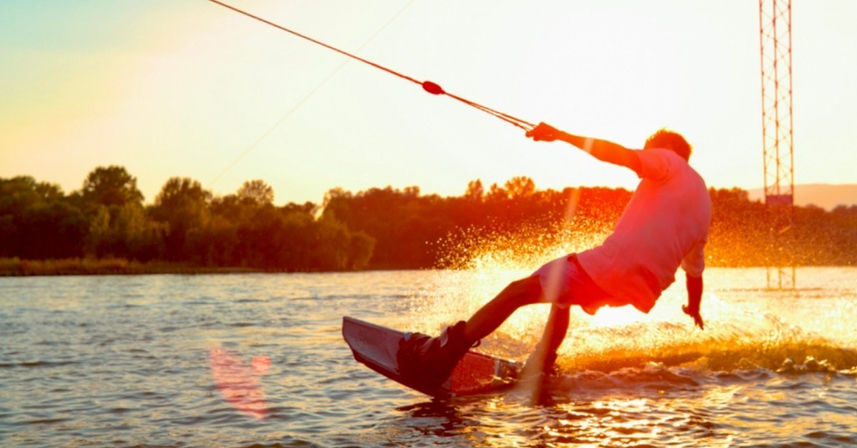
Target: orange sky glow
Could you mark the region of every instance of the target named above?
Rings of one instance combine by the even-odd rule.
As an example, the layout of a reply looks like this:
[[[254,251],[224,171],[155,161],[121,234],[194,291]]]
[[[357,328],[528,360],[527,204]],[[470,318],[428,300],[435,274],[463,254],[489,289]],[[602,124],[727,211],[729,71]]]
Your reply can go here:
[[[520,175],[532,177],[539,188],[590,185],[634,187],[634,174],[600,163],[568,145],[531,142],[521,130],[450,99],[428,95],[417,86],[202,0],[45,2],[7,0],[0,5],[0,178],[24,174],[61,185],[66,193],[79,188],[86,174],[98,165],[126,166],[150,203],[169,176],[193,177],[216,194],[233,193],[244,180],[263,179],[276,189],[276,203],[321,201],[326,190],[338,186],[354,191],[371,187],[419,185],[424,193],[461,195],[469,180],[480,178],[487,185]],[[605,138],[636,148],[660,126],[682,132],[696,149],[691,161],[711,186],[756,188],[762,185],[758,4],[744,1],[537,1],[368,0],[357,2],[318,0],[233,0],[234,5],[414,77],[435,81],[451,92],[533,122],[545,121],[570,132]],[[857,82],[857,2],[843,0],[793,3],[795,183],[857,183]]]

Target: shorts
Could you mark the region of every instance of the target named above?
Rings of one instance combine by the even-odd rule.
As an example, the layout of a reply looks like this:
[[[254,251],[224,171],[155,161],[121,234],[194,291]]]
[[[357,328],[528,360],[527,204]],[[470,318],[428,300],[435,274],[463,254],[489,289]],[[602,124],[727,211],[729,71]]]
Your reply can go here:
[[[576,253],[549,261],[532,274],[539,278],[542,291],[542,302],[555,304],[563,308],[576,304],[589,314],[594,314],[601,307],[605,305],[614,306],[621,306],[627,304],[615,298],[595,284],[591,277],[584,271],[577,259]]]

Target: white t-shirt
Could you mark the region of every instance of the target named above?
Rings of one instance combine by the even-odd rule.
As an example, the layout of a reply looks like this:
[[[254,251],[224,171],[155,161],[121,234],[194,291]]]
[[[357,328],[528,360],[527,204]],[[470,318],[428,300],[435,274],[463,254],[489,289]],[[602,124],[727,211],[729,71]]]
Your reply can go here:
[[[700,277],[704,269],[704,246],[707,240],[711,214],[711,202],[705,183],[698,173],[680,156],[668,149],[635,150],[640,162],[639,175],[642,179],[611,234],[602,245],[578,254],[578,262],[598,286],[615,298],[633,305],[643,312],[648,312],[664,289],[674,282],[676,269],[680,266],[691,276]]]

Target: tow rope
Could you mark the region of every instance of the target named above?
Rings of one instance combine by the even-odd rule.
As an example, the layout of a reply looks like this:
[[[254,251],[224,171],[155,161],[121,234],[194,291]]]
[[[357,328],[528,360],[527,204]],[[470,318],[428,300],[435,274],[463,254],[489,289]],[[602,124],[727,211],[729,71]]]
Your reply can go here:
[[[358,56],[273,22],[218,0],[209,0],[209,1],[256,20],[341,54],[421,86],[425,91],[434,95],[445,95],[498,118],[504,121],[527,131],[531,130],[535,125],[524,120],[488,107],[446,91],[438,84],[429,80],[421,81],[370,60]]]

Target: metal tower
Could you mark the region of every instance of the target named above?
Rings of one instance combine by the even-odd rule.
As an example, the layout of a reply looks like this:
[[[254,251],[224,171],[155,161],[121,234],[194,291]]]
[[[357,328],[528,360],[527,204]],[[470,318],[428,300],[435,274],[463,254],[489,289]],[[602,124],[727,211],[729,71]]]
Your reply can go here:
[[[759,0],[761,67],[762,129],[765,202],[770,224],[770,242],[775,254],[769,262],[767,272],[768,288],[793,288],[795,284],[795,265],[790,242],[794,204],[793,158],[791,15],[791,0]]]

